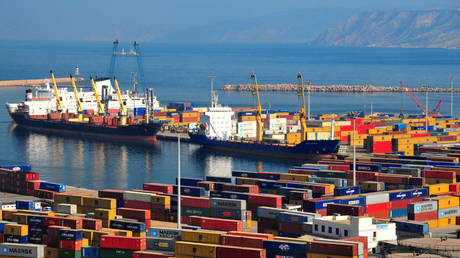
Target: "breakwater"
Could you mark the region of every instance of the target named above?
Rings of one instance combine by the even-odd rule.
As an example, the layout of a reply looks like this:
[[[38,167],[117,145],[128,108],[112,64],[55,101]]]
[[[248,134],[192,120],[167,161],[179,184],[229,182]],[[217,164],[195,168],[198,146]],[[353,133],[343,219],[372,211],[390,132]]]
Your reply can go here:
[[[310,91],[318,93],[398,93],[405,92],[404,88],[397,86],[385,86],[363,85],[310,85]],[[258,85],[259,91],[287,92],[297,91],[297,84],[262,84]],[[251,91],[251,84],[229,84],[223,86],[222,89],[224,91]],[[445,93],[451,93],[451,88],[423,88],[419,87],[417,88],[410,88],[412,92],[422,92]],[[460,88],[455,88],[452,90],[456,93],[460,93]],[[308,85],[305,85],[305,91],[309,90],[308,89]]]
[[[41,85],[52,82],[50,78],[45,78],[47,79],[32,79],[14,80],[0,81],[0,87],[19,86],[28,86]],[[56,78],[56,83],[70,83],[72,79],[68,78]],[[74,77],[75,81],[78,82],[84,82],[84,78],[78,77]]]

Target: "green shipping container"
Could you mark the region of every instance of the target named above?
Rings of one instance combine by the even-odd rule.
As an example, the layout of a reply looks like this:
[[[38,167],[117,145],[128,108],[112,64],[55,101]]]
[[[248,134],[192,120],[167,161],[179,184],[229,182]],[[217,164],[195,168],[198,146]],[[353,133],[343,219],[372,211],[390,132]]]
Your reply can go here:
[[[100,248],[99,251],[99,258],[132,258],[133,256],[133,250],[119,249],[104,248]]]
[[[327,171],[328,170],[324,171],[319,171],[315,172],[315,174],[317,177],[334,178],[338,178],[347,179],[347,177],[346,172],[331,171]]]
[[[59,252],[59,258],[81,258],[81,251],[77,251],[65,250],[60,249]]]
[[[210,215],[210,209],[206,208],[188,207],[182,206],[181,215],[184,216],[200,216],[209,217]]]

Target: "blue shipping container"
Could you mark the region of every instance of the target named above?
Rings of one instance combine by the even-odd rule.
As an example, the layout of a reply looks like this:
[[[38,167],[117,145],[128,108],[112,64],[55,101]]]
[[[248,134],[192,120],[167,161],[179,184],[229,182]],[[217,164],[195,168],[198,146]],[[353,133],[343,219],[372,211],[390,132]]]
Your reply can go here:
[[[197,186],[197,183],[200,182],[204,181],[203,179],[193,178],[185,178],[181,177],[181,186]],[[176,184],[178,183],[178,179],[176,177]]]
[[[16,203],[16,209],[27,210],[35,210],[35,202],[33,201],[27,201],[17,200]]]
[[[232,171],[232,176],[235,177],[241,177],[254,178],[258,178],[258,174],[257,172],[245,171]]]
[[[429,193],[428,188],[417,188],[419,189],[415,189],[411,191],[411,195],[412,197],[410,198],[424,197],[428,197],[429,195]]]
[[[397,230],[405,231],[415,233],[424,234],[429,233],[429,226],[427,222],[409,221],[401,221],[395,220],[390,222],[397,224],[396,225]]]
[[[322,210],[320,209],[325,209],[327,208],[327,204],[331,203],[335,203],[336,204],[340,203],[340,199],[327,199],[329,200],[325,200],[313,201],[309,202],[309,208],[311,211]]]
[[[4,237],[4,242],[11,243],[28,243],[28,236],[21,236],[11,235],[5,234]]]
[[[59,231],[59,239],[62,240],[66,240],[77,241],[82,240],[83,236],[83,232],[82,230],[72,229],[62,229],[60,230]]]
[[[352,186],[350,187],[335,188],[334,191],[334,195],[337,196],[355,195],[360,194],[360,187],[358,186]]]
[[[66,186],[63,184],[50,182],[42,181],[40,184],[40,189],[52,191],[57,192],[65,192],[66,190]]]
[[[400,191],[390,192],[389,195],[389,199],[390,201],[403,200],[409,199],[413,198],[412,192],[414,192],[411,190],[402,190],[404,191]]]
[[[338,199],[340,200],[340,204],[353,205],[362,206],[366,206],[366,201],[365,197],[355,197],[351,198],[343,199]]]
[[[297,224],[302,224],[305,222],[312,222],[314,215],[310,214],[302,214],[299,212],[281,212],[278,216],[278,220],[279,222],[283,222]]]
[[[206,176],[206,181],[216,182],[220,182],[236,184],[236,178],[234,177],[224,177],[210,176]]]
[[[99,247],[87,246],[83,246],[81,250],[81,255],[82,257],[95,258],[99,258]]]
[[[13,165],[9,166],[0,166],[0,168],[11,170],[18,171],[27,171],[27,172],[31,171],[31,166],[25,165]]]
[[[235,199],[246,200],[246,202],[249,198],[249,194],[248,193],[232,192],[225,191],[219,192],[211,191],[210,193],[210,197],[213,198],[224,198]]]
[[[258,178],[264,179],[275,180],[280,180],[280,174],[270,174],[262,173],[258,173]]]
[[[185,186],[181,186],[181,194],[184,195],[197,197],[204,196],[206,193],[204,188],[202,187]],[[173,186],[173,193],[176,194],[177,194],[177,186]]]
[[[265,240],[263,243],[263,248],[267,250],[267,252],[273,252],[286,255],[289,254],[297,254],[301,255],[306,256],[307,248],[307,243],[295,242],[286,241],[278,240]]]
[[[406,217],[408,214],[407,209],[398,209],[394,210],[390,210],[390,216],[391,218],[400,217]]]

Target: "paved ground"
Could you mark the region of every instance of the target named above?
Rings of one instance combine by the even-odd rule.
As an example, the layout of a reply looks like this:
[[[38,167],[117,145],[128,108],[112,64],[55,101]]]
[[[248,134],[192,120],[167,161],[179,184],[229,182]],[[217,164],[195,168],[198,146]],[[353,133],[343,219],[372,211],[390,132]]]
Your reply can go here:
[[[33,201],[40,199],[33,196],[31,196],[16,194],[12,193],[0,192],[0,200],[1,204],[7,204],[14,203],[18,200],[22,200]]]

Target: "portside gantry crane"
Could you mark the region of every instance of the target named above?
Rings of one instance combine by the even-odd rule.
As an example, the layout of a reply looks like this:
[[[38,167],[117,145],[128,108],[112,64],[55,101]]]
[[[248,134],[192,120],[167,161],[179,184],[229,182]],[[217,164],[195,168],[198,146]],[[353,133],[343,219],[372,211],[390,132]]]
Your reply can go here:
[[[301,73],[299,72],[297,76],[297,93],[298,97],[299,113],[299,118],[301,129],[301,141],[305,141],[306,139],[306,131],[307,131],[305,107],[305,97],[304,90],[303,77]]]
[[[97,92],[97,90],[94,81],[93,77],[91,76],[90,78],[92,87],[94,92],[94,95],[96,99],[98,106],[98,114],[101,115],[105,115],[105,109],[104,105],[101,101]]]
[[[79,97],[76,85],[75,80],[71,74],[70,77],[72,84],[73,89],[76,102],[77,106],[78,120],[81,121],[83,120],[83,105]]]
[[[430,112],[430,110],[426,110],[426,108],[420,101],[417,97],[412,91],[412,90],[405,85],[401,80],[400,83],[401,85],[405,91],[411,98],[417,106],[422,112],[423,114],[427,114],[425,113]],[[443,101],[442,98],[438,103],[437,105],[431,112],[432,115],[436,114],[440,109],[441,105]]]
[[[261,105],[259,96],[259,92],[255,73],[253,72],[251,75],[251,90],[253,97],[254,109],[256,120],[256,126],[257,124],[256,133],[256,142],[262,142],[263,134],[263,127],[261,115]]]
[[[53,87],[56,100],[57,105],[57,109],[58,113],[62,113],[63,109],[62,100],[60,96],[59,95],[57,84],[55,79],[53,71],[51,70],[50,72],[53,84]]]

